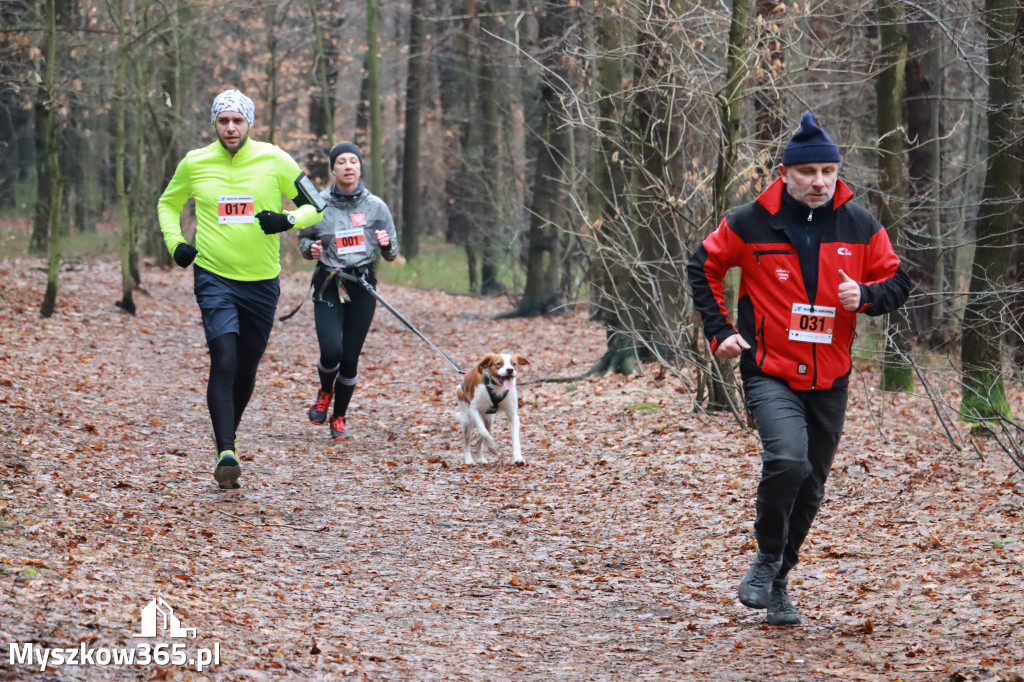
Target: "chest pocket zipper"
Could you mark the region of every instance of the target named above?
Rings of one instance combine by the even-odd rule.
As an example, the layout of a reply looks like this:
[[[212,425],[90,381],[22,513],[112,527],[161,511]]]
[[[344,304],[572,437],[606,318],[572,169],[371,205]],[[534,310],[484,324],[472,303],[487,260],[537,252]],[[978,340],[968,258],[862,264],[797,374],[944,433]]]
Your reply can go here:
[[[759,259],[761,256],[774,255],[791,255],[795,252],[791,249],[777,249],[775,250],[754,250],[752,253],[758,266],[760,265]]]

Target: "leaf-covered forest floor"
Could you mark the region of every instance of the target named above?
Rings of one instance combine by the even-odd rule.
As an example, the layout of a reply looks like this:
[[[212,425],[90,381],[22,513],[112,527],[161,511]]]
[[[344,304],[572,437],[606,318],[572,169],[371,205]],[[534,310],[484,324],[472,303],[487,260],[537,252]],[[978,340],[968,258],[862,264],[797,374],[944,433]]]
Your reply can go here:
[[[495,464],[464,467],[454,413],[457,373],[380,307],[366,345],[349,420],[353,439],[336,443],[304,416],[315,391],[316,348],[310,304],[274,330],[241,431],[242,489],[221,492],[212,478],[213,447],[204,394],[208,361],[189,271],[144,268],[138,316],[121,314],[118,264],[84,259],[64,266],[57,311],[48,321],[37,314],[46,282],[42,260],[2,260],[0,284],[0,679],[29,678],[29,667],[9,662],[9,644],[32,642],[38,647],[134,647],[143,605],[160,595],[198,636],[188,647],[220,645],[220,664],[204,674],[174,666],[51,667],[33,679],[392,679],[1020,680],[1024,672],[1024,482],[1005,455],[983,440],[959,454],[948,444],[926,399],[866,391],[878,378],[870,366],[853,385],[848,421],[821,512],[793,576],[792,595],[805,620],[802,626],[776,629],[735,599],[736,588],[752,557],[753,499],[759,471],[758,440],[728,416],[694,414],[692,393],[674,378],[603,376],[567,383],[524,383],[583,373],[604,350],[604,331],[581,312],[556,318],[492,320],[506,302],[388,287],[381,294],[464,367],[489,350],[515,349],[531,359],[520,390],[526,467],[512,467],[506,423],[495,428],[502,453]],[[284,273],[280,314],[304,296],[307,274]]]

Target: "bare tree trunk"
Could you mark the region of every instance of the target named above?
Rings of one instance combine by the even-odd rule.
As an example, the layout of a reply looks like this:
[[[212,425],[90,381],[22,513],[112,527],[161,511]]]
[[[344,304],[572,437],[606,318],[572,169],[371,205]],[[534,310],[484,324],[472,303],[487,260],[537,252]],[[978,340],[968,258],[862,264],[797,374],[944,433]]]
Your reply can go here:
[[[311,0],[307,0],[313,38],[313,74],[315,86],[311,93],[309,112],[309,132],[316,143],[326,151],[334,147],[334,102],[333,89],[337,80],[338,68],[338,52],[330,36],[339,28],[330,18],[326,23],[321,23],[318,8],[322,4]],[[311,175],[319,181],[324,182],[330,177],[326,155],[313,149],[307,156],[307,167]]]
[[[622,92],[622,83],[625,76],[625,65],[617,47],[632,37],[626,29],[629,25],[622,13],[628,10],[613,0],[603,0],[600,4],[597,21],[597,54],[595,80],[597,87],[598,128],[592,179],[588,199],[588,207],[591,214],[592,264],[591,278],[592,304],[597,313],[593,316],[606,324],[606,352],[591,371],[620,373],[626,375],[634,373],[636,364],[636,347],[629,334],[628,319],[615,295],[615,282],[624,281],[629,275],[627,268],[616,256],[615,243],[624,231],[628,209],[628,180],[625,170],[625,149],[621,148],[619,129],[625,125],[627,101]]]
[[[907,23],[908,53],[906,68],[906,124],[909,147],[907,151],[907,167],[909,183],[909,204],[905,219],[906,250],[905,266],[912,281],[916,286],[920,297],[907,310],[914,336],[933,348],[943,345],[949,336],[942,309],[944,281],[939,254],[940,210],[939,185],[941,165],[938,119],[939,106],[938,91],[941,75],[939,39],[931,18],[918,11],[911,10]]]
[[[782,99],[777,83],[785,66],[785,57],[782,47],[782,38],[780,28],[773,20],[773,15],[778,5],[777,0],[757,0],[757,80],[754,99],[756,138],[762,145],[762,150],[758,155],[757,173],[760,180],[759,186],[766,187],[774,173],[774,154],[783,132]]]
[[[440,50],[451,47],[440,59],[442,70],[440,75],[441,97],[446,134],[450,142],[445,149],[444,166],[453,169],[445,181],[445,194],[446,240],[465,247],[468,285],[470,291],[479,292],[477,259],[474,243],[474,221],[472,217],[471,200],[476,193],[472,183],[479,174],[477,164],[479,153],[479,127],[474,114],[478,99],[476,44],[479,32],[478,27],[476,0],[467,1],[445,9],[459,16],[451,22],[456,27],[450,41],[439,41]]]
[[[46,0],[44,7],[44,31],[42,52],[45,56],[43,80],[39,95],[43,109],[37,115],[37,124],[41,125],[43,160],[40,170],[46,177],[49,191],[46,196],[40,196],[38,200],[47,202],[45,214],[47,220],[48,250],[47,285],[40,311],[42,317],[50,317],[55,311],[62,243],[63,223],[61,219],[63,183],[58,154],[58,131],[55,119],[56,95],[56,43],[56,13],[55,0]]]
[[[505,231],[502,196],[505,189],[502,179],[504,170],[501,159],[502,139],[502,124],[499,103],[505,100],[502,93],[507,91],[507,84],[498,74],[499,66],[498,57],[501,52],[494,37],[499,29],[494,13],[494,3],[488,3],[487,10],[481,14],[481,39],[488,43],[479,56],[479,87],[480,97],[479,124],[481,129],[482,175],[479,180],[482,189],[478,204],[481,222],[473,228],[479,236],[480,278],[480,295],[501,295],[506,290],[499,280],[500,264],[500,240]]]
[[[747,74],[748,52],[745,45],[749,31],[751,4],[750,0],[734,0],[732,9],[727,60],[726,81],[723,89],[719,96],[721,137],[717,168],[714,179],[713,202],[715,216],[724,216],[732,202],[731,184],[736,180],[735,165],[741,116],[740,110],[743,93],[742,87]],[[730,360],[712,357],[711,361],[718,366],[712,369],[709,387],[707,409],[711,411],[729,410],[738,413],[735,374]],[[733,302],[735,298],[735,286],[727,282],[725,294],[728,301]]]
[[[975,421],[1012,416],[1004,389],[1000,351],[1003,325],[1001,319],[1007,304],[1006,286],[1011,268],[1015,230],[1020,209],[1017,192],[1020,188],[1022,171],[1018,155],[1022,130],[1020,122],[1021,72],[1020,47],[1015,38],[1018,16],[1017,0],[985,0],[985,14],[988,36],[988,160],[983,198],[977,225],[976,247],[967,304],[964,315],[961,360],[964,384],[961,402],[961,414],[964,419]]]
[[[115,113],[115,178],[117,199],[121,224],[120,253],[122,297],[117,303],[118,307],[132,315],[137,311],[133,298],[134,280],[131,274],[131,262],[134,239],[125,169],[127,152],[126,111],[128,104],[127,83],[127,70],[130,59],[130,45],[125,24],[127,12],[123,2],[107,5],[118,33],[114,107]]]
[[[409,260],[419,255],[420,219],[420,121],[422,102],[422,88],[425,79],[426,65],[426,23],[424,15],[426,8],[426,0],[412,0],[410,11],[409,63],[406,87],[405,128],[402,175],[402,251]]]
[[[876,80],[879,184],[882,195],[880,222],[886,226],[894,246],[901,254],[904,250],[903,226],[906,185],[904,179],[905,151],[902,125],[904,100],[907,46],[906,24],[902,3],[880,0],[877,8],[880,26],[880,60],[883,67]],[[910,351],[910,333],[908,321],[898,311],[888,316],[887,339],[882,368],[881,389],[891,391],[912,391],[914,387],[913,371],[906,359]]]
[[[572,161],[569,146],[569,127],[562,124],[565,113],[559,93],[565,91],[568,74],[562,47],[569,24],[570,0],[546,0],[538,10],[540,47],[543,67],[540,84],[541,118],[539,126],[540,145],[535,170],[529,228],[527,235],[526,278],[524,293],[514,314],[518,316],[533,316],[546,314],[563,303],[560,266],[562,245],[560,225],[564,225],[565,169]]]
[[[382,137],[383,131],[380,75],[379,70],[379,0],[366,0],[367,18],[366,84],[369,113],[369,129],[370,147],[368,156],[370,163],[370,176],[369,180],[370,190],[379,197],[383,194],[385,180]]]
[[[267,142],[274,144],[278,121],[279,76],[280,60],[278,55],[279,39],[279,33],[275,28],[281,25],[289,0],[281,0],[277,2],[269,2],[264,5],[264,23],[267,28],[266,36],[267,52],[267,57],[264,67],[264,72],[267,85],[266,89],[267,113],[261,117],[267,130]],[[311,12],[316,11],[311,8]]]
[[[34,255],[41,255],[47,252],[50,220],[49,212],[54,204],[52,195],[55,190],[53,185],[54,179],[47,167],[49,155],[48,145],[51,143],[48,136],[48,126],[53,125],[52,120],[53,116],[52,107],[44,88],[40,87],[37,91],[37,99],[34,104],[35,134],[36,190],[36,206],[32,231],[30,235],[29,252]],[[56,144],[55,136],[52,144]]]

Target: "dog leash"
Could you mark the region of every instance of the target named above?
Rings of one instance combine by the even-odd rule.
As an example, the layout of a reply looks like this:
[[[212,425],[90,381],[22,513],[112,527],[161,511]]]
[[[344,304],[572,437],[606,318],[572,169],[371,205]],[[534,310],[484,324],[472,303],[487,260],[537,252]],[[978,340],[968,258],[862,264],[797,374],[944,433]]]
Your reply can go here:
[[[279,317],[279,321],[285,321],[296,315],[306,300],[314,296],[314,286],[311,284],[308,292],[294,309],[288,313]],[[322,297],[322,296],[328,285],[333,278],[339,271],[338,269],[332,269],[318,290],[315,291],[315,295]]]
[[[335,270],[337,277],[361,284],[367,291],[402,323],[445,359],[455,370],[464,375],[467,372],[464,370],[427,338],[380,295],[370,283],[366,279],[364,274],[357,278],[340,270]]]

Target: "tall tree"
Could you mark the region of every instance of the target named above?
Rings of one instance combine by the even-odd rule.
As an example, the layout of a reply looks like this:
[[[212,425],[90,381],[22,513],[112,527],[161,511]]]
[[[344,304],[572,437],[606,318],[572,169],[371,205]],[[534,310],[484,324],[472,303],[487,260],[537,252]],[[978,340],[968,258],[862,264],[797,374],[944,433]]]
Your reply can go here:
[[[1008,297],[1006,287],[1011,270],[1014,240],[1020,207],[1018,194],[1021,184],[1020,141],[1022,133],[1020,116],[1021,80],[1020,43],[1015,39],[1019,14],[1017,0],[986,0],[984,17],[988,41],[988,158],[983,195],[976,230],[975,253],[966,308],[964,314],[961,359],[964,386],[961,401],[961,413],[965,419],[974,421],[1011,416],[1003,381],[1000,349],[1003,327],[1001,320]]]
[[[370,147],[369,151],[370,171],[370,189],[374,194],[382,195],[384,191],[384,171],[382,138],[383,128],[380,75],[379,66],[379,25],[380,5],[379,0],[366,0],[367,32],[366,69],[366,93],[369,111],[369,129]]]
[[[500,105],[508,88],[504,80],[499,78],[499,57],[503,52],[496,38],[499,31],[499,23],[495,15],[496,3],[486,2],[486,11],[481,13],[480,22],[482,39],[488,42],[479,55],[478,78],[480,91],[479,114],[479,125],[481,130],[482,172],[478,182],[481,189],[475,204],[480,220],[475,226],[480,263],[480,294],[485,295],[496,295],[504,293],[504,288],[499,279],[501,250],[500,242],[505,230],[502,200],[505,190],[501,152],[502,146],[502,109]]]
[[[533,316],[549,313],[563,303],[561,284],[561,255],[562,235],[565,226],[566,170],[572,162],[570,147],[571,128],[565,122],[566,114],[562,94],[570,95],[566,59],[563,50],[570,24],[572,6],[570,0],[546,0],[538,8],[540,62],[542,66],[540,81],[540,119],[537,134],[540,140],[535,168],[526,247],[526,278],[523,295],[514,315]]]
[[[877,10],[880,27],[880,70],[876,80],[879,186],[882,195],[880,216],[898,253],[904,252],[903,226],[906,185],[904,178],[905,157],[903,123],[907,45],[906,26],[903,3],[890,0],[878,0]],[[914,384],[913,370],[907,360],[910,350],[910,335],[909,324],[904,316],[897,312],[888,316],[887,334],[888,342],[885,348],[881,384],[884,391],[913,390]]]
[[[45,0],[43,20],[43,41],[40,49],[44,57],[43,76],[38,95],[36,120],[41,140],[40,149],[42,156],[38,171],[45,176],[46,193],[39,196],[37,201],[47,203],[42,213],[46,220],[48,257],[47,284],[40,310],[42,317],[49,317],[53,314],[56,304],[64,222],[60,219],[63,191],[63,178],[60,167],[58,151],[58,127],[56,119],[57,97],[56,77],[57,71],[57,41],[55,0]],[[41,214],[37,210],[37,221]]]
[[[151,77],[159,87],[159,97],[147,99],[148,119],[141,126],[149,133],[145,151],[156,161],[143,166],[151,177],[151,183],[159,193],[169,183],[182,156],[191,130],[189,123],[193,118],[192,107],[203,35],[199,28],[203,25],[203,12],[188,0],[174,0],[173,3],[155,5],[149,9],[154,24],[159,27],[148,44],[155,72]],[[147,219],[139,221],[140,240],[146,253],[152,256],[158,264],[165,267],[173,263],[156,220]],[[164,9],[163,15],[154,11],[159,7]],[[152,211],[152,203],[146,205],[147,210]]]
[[[592,48],[596,52],[594,80],[596,87],[596,141],[587,201],[591,263],[591,303],[595,311],[594,317],[606,325],[606,351],[591,371],[631,374],[635,370],[636,360],[635,345],[630,336],[628,316],[620,314],[616,283],[628,277],[628,262],[618,256],[619,235],[624,234],[628,211],[627,201],[629,180],[626,170],[626,151],[621,131],[625,129],[628,104],[624,91],[627,61],[618,46],[631,42],[637,31],[627,15],[630,7],[613,0],[601,0],[596,15],[596,39]]]
[[[309,112],[310,134],[318,145],[329,151],[334,145],[334,117],[335,110],[333,90],[337,80],[339,56],[334,37],[339,29],[343,18],[337,15],[329,16],[325,22],[321,21],[319,4],[313,0],[307,0],[313,38],[313,72],[314,86],[311,92]],[[325,181],[330,176],[326,156],[312,149],[307,159],[307,165],[312,175],[320,181]]]
[[[263,3],[264,15],[264,24],[267,28],[266,35],[266,43],[267,55],[264,66],[264,70],[266,86],[265,93],[267,112],[262,118],[267,131],[266,138],[268,142],[274,143],[277,131],[280,81],[279,75],[281,60],[281,39],[278,31],[274,29],[283,23],[290,0],[274,0]],[[315,18],[315,9],[311,10]],[[311,109],[317,108],[312,104]]]
[[[756,86],[753,94],[755,117],[756,138],[759,148],[755,170],[761,187],[767,186],[773,173],[774,159],[783,131],[783,113],[781,92],[779,86],[785,63],[781,30],[773,16],[779,6],[777,0],[756,0],[756,49],[757,53]]]
[[[742,100],[745,94],[742,87],[748,72],[748,53],[746,42],[749,31],[752,4],[750,0],[734,0],[732,9],[726,63],[725,83],[718,97],[720,108],[720,139],[718,159],[713,185],[713,204],[715,216],[724,216],[733,200],[732,184],[736,181],[737,172],[735,168],[738,151]],[[712,380],[709,385],[707,409],[712,410],[732,410],[735,414],[739,412],[735,389],[735,377],[732,363],[726,359],[711,357],[711,374]],[[732,304],[735,300],[735,283],[727,282],[725,296]]]
[[[422,94],[426,71],[426,0],[412,0],[410,12],[409,58],[406,88],[405,119],[405,131],[403,152],[402,181],[402,233],[401,246],[406,257],[413,259],[419,254],[420,220],[420,137]]]
[[[135,231],[130,209],[130,200],[126,177],[127,137],[126,111],[129,105],[128,86],[128,69],[132,59],[131,38],[127,24],[129,17],[138,16],[134,11],[130,11],[122,0],[108,3],[109,14],[117,32],[117,56],[114,95],[115,123],[115,178],[118,208],[121,221],[121,231],[120,248],[122,297],[118,304],[121,309],[134,315],[136,311],[133,295],[135,280],[132,275],[132,257],[135,241]]]
[[[941,150],[939,126],[942,43],[932,16],[919,8],[908,8],[907,23],[908,51],[906,69],[906,127],[909,146],[907,153],[907,173],[909,184],[909,204],[905,219],[906,252],[905,266],[919,293],[914,303],[907,307],[913,333],[917,338],[933,347],[941,346],[949,337],[942,295],[945,283],[943,261],[940,257],[942,224],[941,217]]]

